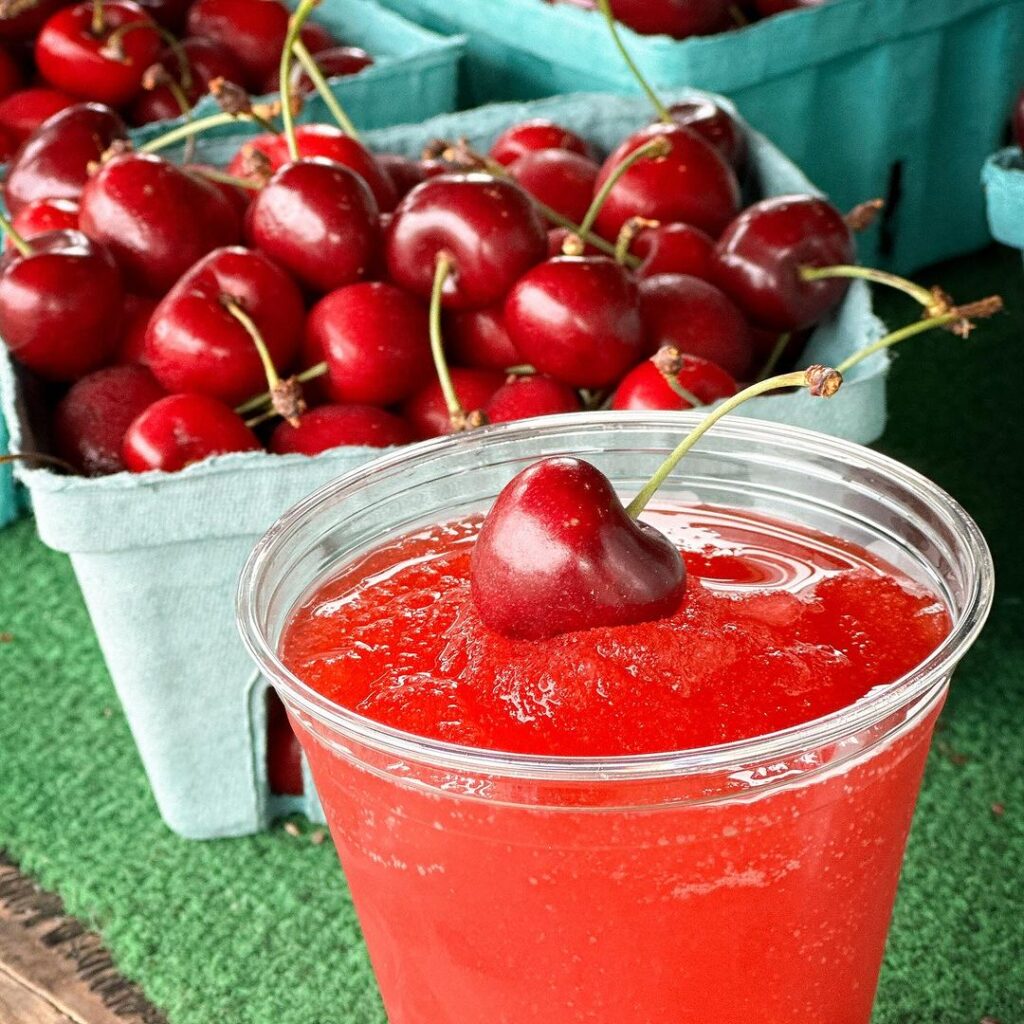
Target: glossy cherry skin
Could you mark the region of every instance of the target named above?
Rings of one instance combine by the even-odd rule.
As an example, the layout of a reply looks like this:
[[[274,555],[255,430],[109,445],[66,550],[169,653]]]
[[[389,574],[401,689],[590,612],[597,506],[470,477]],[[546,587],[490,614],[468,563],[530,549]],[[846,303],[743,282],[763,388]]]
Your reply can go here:
[[[577,134],[547,119],[537,118],[517,123],[504,130],[490,147],[489,156],[506,167],[527,153],[553,149],[567,150],[591,158],[593,153],[588,142]]]
[[[350,446],[364,446],[380,448],[410,443],[415,439],[411,426],[400,417],[375,406],[330,404],[315,408],[302,415],[296,427],[283,420],[275,428],[270,440],[269,449],[272,453],[315,455],[334,448]]]
[[[597,182],[597,189],[602,186],[612,171],[634,150],[660,136],[668,141],[672,150],[665,156],[642,159],[630,168],[614,186],[598,217],[596,225],[598,232],[613,241],[623,225],[632,215],[665,222],[685,222],[717,237],[738,212],[740,199],[739,186],[734,171],[714,147],[690,129],[658,123],[647,126],[626,139],[606,160]]]
[[[746,155],[746,139],[738,123],[726,110],[709,99],[692,99],[673,104],[668,110],[676,123],[692,130],[709,142],[733,167],[741,167]]]
[[[42,123],[60,111],[76,104],[77,100],[65,93],[47,88],[31,88],[20,90],[0,101],[0,126],[19,146],[39,128]]]
[[[313,53],[313,57],[325,78],[347,77],[356,74],[374,63],[373,57],[362,48],[350,46],[335,46]],[[292,91],[300,95],[309,95],[316,91],[314,83],[300,63],[296,62],[292,68],[290,81]],[[279,91],[279,78],[276,70],[264,81],[262,91],[267,93]]]
[[[452,432],[452,425],[440,386],[436,378],[419,390],[403,404],[402,414],[411,425],[417,437],[422,439],[445,435]],[[453,367],[450,372],[455,391],[466,413],[484,409],[492,397],[505,382],[505,374],[493,370]]]
[[[125,469],[122,450],[125,435],[132,422],[153,403],[167,395],[147,368],[138,365],[123,365],[100,369],[78,380],[55,408],[53,430],[57,453],[84,475],[93,476],[112,474]]]
[[[22,207],[12,220],[12,225],[21,237],[28,240],[40,235],[55,231],[74,230],[78,229],[78,204],[72,200],[60,199],[37,199]],[[8,237],[5,244],[5,250],[14,248],[12,240]]]
[[[121,278],[113,258],[106,248],[77,231],[61,231],[39,236],[32,241],[33,254],[24,257],[15,250],[6,252],[0,261],[0,336],[17,360],[41,376],[56,381],[71,381],[107,363],[115,351],[122,294]]]
[[[543,259],[548,245],[545,229],[528,195],[516,184],[482,174],[442,175],[424,182],[407,195],[396,209],[385,239],[385,256],[389,275],[394,281],[422,298],[430,298],[438,255],[444,252],[452,258],[454,269],[443,286],[442,303],[449,309],[481,308],[500,300],[523,273]]]
[[[180,35],[191,0],[135,0],[155,22],[177,34]]]
[[[617,19],[640,34],[649,35],[665,34],[677,39],[717,31],[729,9],[729,0],[611,0],[611,11]]]
[[[89,0],[56,12],[44,25],[35,45],[35,60],[41,75],[51,85],[72,95],[117,107],[127,104],[140,92],[142,78],[146,70],[157,58],[163,45],[159,34],[152,28],[142,27],[123,33],[119,48],[123,56],[109,52],[108,41],[113,32],[125,25],[152,21],[142,8],[129,0],[103,0],[102,9],[105,27],[99,37],[92,32],[93,3]]]
[[[664,345],[673,345],[681,352],[702,357],[716,363],[736,378],[743,379],[752,367],[753,349],[749,326],[741,311],[720,289],[706,281],[686,275],[660,275],[641,281],[639,287],[639,305],[647,338],[648,352],[654,352]]]
[[[568,150],[550,149],[525,154],[507,167],[511,177],[533,197],[578,225],[582,221],[588,209],[600,168],[592,159]]]
[[[679,223],[671,223],[643,229],[638,233],[629,250],[643,261],[636,271],[638,277],[644,278],[666,273],[680,273],[711,280],[715,270],[715,242],[707,234],[690,225]]]
[[[649,359],[635,367],[622,379],[613,396],[611,407],[616,410],[685,410],[694,406],[673,389],[653,360]],[[737,393],[737,382],[723,369],[710,361],[688,354],[681,354],[681,367],[674,376],[680,386],[706,405]]]
[[[506,300],[504,319],[510,338],[524,360],[563,383],[580,388],[602,388],[610,386],[645,355],[644,332],[639,310],[637,287],[624,269],[608,257],[555,257],[532,269],[520,279]]]
[[[379,212],[372,193],[364,180],[348,168],[329,160],[314,157],[283,166],[252,199],[245,219],[245,235],[249,244],[268,254],[302,284],[315,292],[323,293],[364,278],[372,265],[380,243]]]
[[[26,142],[13,160],[4,184],[4,195],[8,207],[14,215],[25,205],[35,199],[78,199],[90,175],[90,169],[115,140],[124,140],[127,136],[127,128],[118,114],[107,106],[89,103],[71,106],[48,118]]]
[[[34,39],[43,25],[57,10],[68,5],[68,0],[40,0],[24,6],[19,10],[8,12],[7,16],[0,18],[0,39],[7,41],[26,41]]]
[[[380,282],[366,282],[338,289],[320,300],[308,315],[303,362],[311,363],[323,358],[328,364],[327,390],[332,399],[337,402],[384,406],[398,403],[411,396],[433,378],[426,308],[417,299],[393,285]]]
[[[80,200],[80,224],[83,231],[110,247],[132,291],[157,296],[164,294],[196,261],[217,247],[235,244],[241,237],[240,217],[219,188],[200,176],[192,174],[156,155],[127,153],[108,160],[87,183]]]
[[[504,325],[504,303],[499,303],[476,310],[451,312],[446,317],[444,334],[448,356],[452,363],[463,366],[501,370],[505,370],[524,361],[513,344]]]
[[[169,392],[199,392],[233,405],[266,390],[266,377],[257,350],[241,323],[225,308],[223,299],[230,298],[243,308],[259,329],[274,365],[283,375],[295,360],[300,343],[304,311],[300,293],[287,274],[263,254],[238,247],[215,250],[194,266],[163,299],[150,320],[146,340],[146,359],[155,376]]]
[[[716,246],[716,280],[755,325],[788,332],[812,326],[841,301],[848,287],[848,280],[836,279],[810,282],[802,280],[799,270],[805,266],[821,267],[856,262],[856,252],[852,234],[840,212],[823,198],[806,195],[790,195],[761,200],[747,208],[726,229]]]
[[[260,442],[238,414],[222,402],[203,394],[174,394],[159,400],[151,405],[132,422],[125,435],[122,450],[123,462],[128,470],[138,473],[154,470],[175,472],[212,456],[236,452],[261,450]]]
[[[245,78],[244,85],[253,90],[260,90],[264,82],[278,64],[287,30],[289,17],[288,9],[277,0],[196,0],[189,9],[187,27],[189,35],[213,39],[230,49],[244,70]]]
[[[649,525],[630,520],[609,479],[590,463],[571,457],[556,457],[540,460],[520,472],[503,488],[483,522],[471,555],[470,580],[472,597],[482,619],[489,628],[509,637],[534,640],[592,627],[625,625],[664,618],[677,610],[685,594],[686,574],[681,556],[669,539]]]
[[[390,153],[376,153],[375,158],[377,163],[392,183],[398,200],[405,197],[414,187],[427,179],[428,175],[423,162],[411,159],[398,154]]]
[[[494,394],[483,410],[488,422],[495,423],[513,421],[532,417],[580,411],[581,403],[578,393],[568,386],[543,373],[510,377]]]
[[[21,71],[17,63],[6,48],[0,47],[0,98],[6,98],[21,87],[23,81]]]
[[[155,298],[126,294],[124,297],[118,346],[115,355],[115,362],[119,364],[130,364],[147,365],[145,342],[149,324],[159,303]]]

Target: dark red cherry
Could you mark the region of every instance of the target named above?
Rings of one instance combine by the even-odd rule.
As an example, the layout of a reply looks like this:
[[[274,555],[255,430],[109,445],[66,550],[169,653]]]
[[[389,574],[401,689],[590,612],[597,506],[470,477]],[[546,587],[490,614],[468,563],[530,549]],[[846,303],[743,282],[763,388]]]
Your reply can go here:
[[[483,410],[487,421],[493,423],[506,422],[539,416],[580,411],[581,403],[578,393],[568,386],[544,374],[513,375],[493,395]]]
[[[293,731],[283,704],[274,690],[268,689],[266,693],[267,709],[267,749],[266,753],[267,781],[271,794],[300,795],[304,792],[301,746]]]
[[[418,296],[430,298],[438,255],[447,252],[455,266],[444,285],[441,301],[450,309],[481,308],[500,300],[525,271],[544,259],[547,242],[545,229],[529,197],[518,185],[483,174],[443,175],[426,181],[409,193],[396,209],[385,240],[385,254],[390,278]]]
[[[22,42],[34,39],[43,25],[54,12],[68,5],[68,0],[30,0],[30,2],[21,4],[6,4],[4,10],[0,11],[0,39],[7,41]]]
[[[7,131],[0,127],[0,163],[5,163],[13,157],[18,147],[13,137]]]
[[[48,118],[26,142],[12,162],[4,184],[4,194],[8,208],[14,215],[25,205],[35,199],[78,199],[90,175],[90,169],[115,140],[124,140],[127,136],[127,128],[117,113],[108,107],[90,103],[71,106]]]
[[[323,25],[317,22],[307,21],[300,30],[300,37],[306,47],[312,54],[317,55],[326,50],[334,48],[340,45],[339,40]]]
[[[245,233],[248,243],[266,253],[304,285],[315,292],[323,293],[364,278],[371,267],[380,243],[379,212],[372,193],[364,180],[348,168],[329,160],[315,157],[284,165],[251,200],[245,222]]]
[[[671,386],[665,371],[659,368],[657,355],[635,367],[623,378],[613,395],[611,407],[616,410],[682,410],[693,408],[693,404]],[[705,359],[687,354],[678,354],[678,369],[671,367],[674,372],[670,374],[680,387],[706,405],[737,393],[737,382],[724,369]]]
[[[515,476],[502,490],[484,520],[472,552],[470,571],[471,594],[482,620],[490,628],[512,638],[538,640],[581,629],[625,625],[667,617],[677,610],[685,594],[686,576],[682,558],[669,539],[649,525],[631,520],[607,477],[591,464],[573,457],[552,457],[536,462]]]
[[[615,18],[640,34],[651,35],[663,34],[678,39],[717,31],[728,11],[730,0],[611,0],[610,5]]]
[[[107,363],[116,349],[122,293],[121,279],[111,254],[101,245],[77,231],[59,231],[37,237],[31,241],[32,254],[24,256],[16,250],[6,252],[0,261],[0,336],[17,360],[45,378],[61,381],[73,380]]]
[[[155,155],[127,153],[106,161],[87,183],[80,200],[80,224],[83,231],[110,247],[132,291],[158,296],[164,294],[195,262],[217,247],[237,243],[242,231],[237,211],[214,184]]]
[[[133,421],[126,432],[122,448],[123,462],[128,470],[138,473],[154,470],[174,472],[212,456],[237,452],[261,450],[260,442],[238,414],[222,402],[203,394],[175,394],[161,399],[152,404]]]
[[[440,385],[435,378],[405,402],[402,408],[403,415],[419,438],[428,438],[445,435],[452,432],[451,420]],[[505,383],[505,374],[491,370],[454,367],[449,370],[455,391],[464,410],[470,412],[484,409],[494,394]]]
[[[754,7],[762,17],[766,17],[792,10],[811,8],[822,5],[826,0],[753,0]]]
[[[550,149],[525,154],[508,166],[510,176],[533,197],[578,225],[588,210],[600,167],[590,158],[568,150]]]
[[[257,92],[271,73],[278,65],[288,26],[289,14],[287,7],[278,0],[196,0],[189,9],[187,21],[188,35],[212,39],[227,47],[233,54],[243,69],[245,77],[243,84]]]
[[[44,25],[35,43],[35,58],[38,69],[45,80],[56,88],[83,99],[120,107],[131,101],[141,90],[141,78],[160,53],[162,40],[155,28],[144,27],[152,21],[142,8],[130,0],[102,0],[103,30],[97,34],[94,30],[94,3],[88,0],[58,11]],[[117,30],[130,25],[138,26],[141,21],[142,26],[122,33]],[[118,42],[110,41],[116,31]]]
[[[183,27],[188,8],[193,0],[135,0],[156,23],[179,35]]]
[[[593,152],[588,142],[577,134],[547,119],[535,118],[514,124],[502,132],[491,146],[489,156],[506,167],[527,153],[553,149],[567,150],[593,159]]]
[[[669,112],[676,123],[692,130],[709,142],[733,167],[738,167],[743,163],[746,153],[746,139],[738,123],[726,110],[709,99],[702,98],[682,101],[669,107]]]
[[[782,332],[811,327],[841,301],[850,282],[843,279],[804,281],[800,272],[802,267],[820,267],[853,263],[857,259],[853,237],[841,213],[823,198],[807,195],[793,195],[767,198],[751,205],[730,224],[716,245],[716,280],[753,323]]]
[[[504,370],[522,363],[522,359],[512,342],[504,325],[504,303],[497,304],[476,310],[456,311],[448,314],[445,321],[446,349],[450,360],[453,364],[471,367]]]
[[[159,381],[170,392],[198,392],[234,405],[265,390],[266,380],[263,365],[250,335],[225,306],[225,299],[233,300],[256,323],[275,367],[283,374],[292,364],[299,348],[304,313],[301,295],[292,280],[264,254],[237,247],[215,250],[190,269],[161,302],[151,317],[146,340],[146,361]]]
[[[119,343],[115,355],[115,361],[119,364],[132,364],[147,365],[145,350],[145,341],[150,321],[158,305],[158,300],[148,297],[126,294],[123,303]]]
[[[376,153],[375,160],[390,180],[399,199],[403,197],[417,185],[426,180],[428,175],[422,162],[392,153]]]
[[[686,275],[660,275],[641,281],[639,287],[639,306],[647,337],[648,351],[653,352],[665,345],[672,345],[683,353],[696,355],[718,364],[736,378],[743,379],[752,368],[753,348],[749,327],[742,313],[726,294],[709,282]]]
[[[302,414],[296,427],[284,420],[278,424],[271,437],[269,449],[272,453],[314,455],[337,447],[364,446],[380,448],[410,443],[415,439],[411,426],[400,417],[375,406],[363,405],[332,405],[318,407]]]
[[[0,129],[6,132],[15,143],[20,145],[39,128],[42,123],[57,113],[76,104],[77,100],[65,93],[47,88],[30,88],[21,90],[0,101]]]
[[[711,280],[714,272],[714,242],[707,234],[692,226],[680,223],[670,223],[641,229],[631,244],[631,252],[643,261],[636,271],[638,277],[644,278],[666,273],[679,273]]]
[[[327,389],[332,399],[338,402],[385,406],[401,402],[422,388],[433,376],[426,309],[417,299],[393,285],[379,282],[367,282],[340,288],[319,301],[307,317],[304,362],[326,361],[328,366]]]
[[[314,60],[326,79],[353,75],[374,63],[372,56],[361,48],[350,46],[335,46],[313,53]],[[301,95],[307,95],[315,92],[315,85],[301,64],[297,63],[293,65],[290,79],[292,92]],[[275,70],[263,83],[262,92],[277,92],[279,88],[279,74]]]
[[[12,224],[15,230],[22,238],[29,240],[37,236],[55,231],[74,230],[78,229],[78,204],[72,200],[62,199],[37,199],[22,207],[12,219]],[[14,248],[12,239],[8,236],[5,246],[6,250]]]
[[[739,210],[740,192],[735,172],[715,148],[690,129],[658,123],[647,126],[626,139],[605,161],[597,182],[598,190],[618,164],[637,148],[659,136],[666,138],[672,149],[666,156],[638,160],[613,187],[597,219],[597,230],[608,239],[615,239],[624,223],[631,217],[638,216],[663,222],[681,222],[692,224],[716,238]]]
[[[7,48],[0,46],[0,99],[7,97],[20,88],[23,83],[23,79],[20,67]]]
[[[124,437],[131,423],[148,407],[167,394],[146,368],[138,365],[123,365],[100,369],[78,380],[59,403],[54,413],[53,428],[57,454],[87,476],[108,475],[126,469],[122,456]]]
[[[638,307],[637,287],[623,268],[608,257],[556,257],[537,266],[523,276],[509,294],[504,310],[505,326],[514,345],[526,363],[564,383],[578,388],[603,388],[612,385],[645,354],[644,331]]]

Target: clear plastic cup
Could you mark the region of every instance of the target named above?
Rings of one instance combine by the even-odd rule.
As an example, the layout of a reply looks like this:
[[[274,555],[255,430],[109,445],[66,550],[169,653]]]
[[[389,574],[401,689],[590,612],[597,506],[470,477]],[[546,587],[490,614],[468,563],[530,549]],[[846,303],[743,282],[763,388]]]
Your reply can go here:
[[[391,1024],[868,1024],[907,834],[931,735],[955,665],[981,629],[992,599],[993,569],[983,538],[967,514],[932,482],[881,454],[825,436],[765,422],[734,419],[719,424],[682,463],[660,496],[763,512],[864,546],[944,597],[955,625],[946,641],[912,672],[840,712],[772,735],[718,746],[645,756],[578,758],[504,754],[424,739],[386,727],[327,701],[288,671],[278,658],[278,643],[290,613],[316,585],[371,548],[415,528],[484,509],[513,474],[541,456],[570,453],[588,458],[631,497],[698,416],[624,413],[562,416],[505,425],[395,451],[339,479],[293,508],[260,541],[243,572],[238,607],[243,636],[260,666],[281,694],[306,753],[354,900]]]

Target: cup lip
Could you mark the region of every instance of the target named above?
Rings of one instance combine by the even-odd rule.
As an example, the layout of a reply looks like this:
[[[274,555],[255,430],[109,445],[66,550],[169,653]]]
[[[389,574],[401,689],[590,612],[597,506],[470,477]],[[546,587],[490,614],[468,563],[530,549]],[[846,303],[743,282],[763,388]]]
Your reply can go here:
[[[958,502],[931,480],[894,459],[866,447],[819,432],[749,417],[733,417],[716,425],[713,436],[762,443],[767,439],[799,451],[829,455],[894,478],[922,497],[951,525],[971,566],[969,591],[946,639],[920,664],[887,686],[877,688],[851,706],[783,730],[721,744],[637,755],[565,756],[516,753],[469,746],[420,736],[377,722],[333,702],[303,682],[285,666],[258,623],[254,595],[264,567],[293,528],[316,513],[325,502],[355,490],[379,472],[439,454],[450,454],[497,442],[545,437],[592,427],[624,426],[684,429],[703,418],[695,412],[600,412],[555,415],[486,426],[470,433],[431,439],[391,451],[354,469],[314,491],[283,514],[254,546],[240,577],[235,604],[241,638],[265,677],[278,689],[286,703],[311,716],[344,737],[397,757],[458,772],[557,782],[647,780],[715,772],[799,756],[870,728],[944,683],[985,624],[994,596],[994,568],[989,548],[975,521]]]

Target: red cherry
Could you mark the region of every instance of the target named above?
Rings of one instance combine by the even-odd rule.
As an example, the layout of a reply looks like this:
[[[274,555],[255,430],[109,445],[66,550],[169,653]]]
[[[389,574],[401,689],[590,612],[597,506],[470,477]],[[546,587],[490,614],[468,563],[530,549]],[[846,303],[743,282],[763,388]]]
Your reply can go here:
[[[275,454],[299,453],[311,456],[333,448],[351,446],[386,447],[410,443],[415,439],[411,428],[405,420],[376,406],[362,405],[324,405],[304,413],[295,427],[284,420],[278,424],[271,437],[269,448]]]
[[[92,0],[57,11],[43,26],[35,46],[35,60],[41,75],[52,85],[72,95],[117,107],[128,103],[140,92],[142,76],[160,53],[162,40],[154,28],[138,27],[119,35],[119,42],[115,48],[110,42],[111,36],[121,27],[141,22],[151,24],[151,20],[142,8],[129,0],[104,0],[102,7],[103,31],[98,34],[93,31],[94,9]]]
[[[37,199],[22,207],[11,221],[15,230],[22,238],[29,240],[37,236],[55,231],[74,230],[78,229],[78,204],[72,200],[60,199]],[[4,247],[9,250],[15,248],[12,239],[8,236]]]
[[[138,473],[154,470],[174,472],[212,456],[236,452],[261,450],[260,442],[238,414],[222,402],[203,394],[175,394],[161,399],[152,404],[133,421],[126,432],[122,448],[123,462],[128,470]]]
[[[438,255],[445,252],[453,259],[454,271],[445,282],[441,298],[446,308],[459,309],[481,308],[500,300],[524,272],[542,260],[546,250],[546,232],[532,203],[520,186],[484,174],[441,175],[414,188],[397,207],[385,240],[385,254],[390,278],[410,291],[424,298],[430,297]]]
[[[21,71],[17,63],[6,48],[0,46],[0,98],[6,98],[22,86],[22,76]]]
[[[193,0],[135,0],[156,23],[172,31],[179,34],[184,23],[188,8]]]
[[[11,164],[4,185],[4,194],[8,207],[14,215],[25,205],[35,199],[78,199],[89,177],[91,165],[95,164],[115,140],[124,140],[127,136],[127,127],[116,112],[99,104],[78,104],[60,111],[47,119],[24,145]]]
[[[476,310],[458,311],[447,314],[445,325],[446,348],[451,361],[458,365],[489,369],[504,370],[524,362],[513,344],[504,325],[504,303],[497,304]]]
[[[407,293],[391,284],[375,282],[357,284],[338,289],[320,300],[310,313],[307,321],[304,354],[309,363],[324,359],[328,365],[328,394],[337,402],[384,406],[399,403],[412,395],[433,377],[427,314],[423,305]]]
[[[77,231],[58,231],[32,239],[32,254],[24,256],[16,250],[5,253],[0,262],[0,335],[13,355],[23,364],[47,379],[69,381],[107,363],[116,347],[122,292],[121,280],[113,258],[104,247]]]
[[[490,148],[489,155],[504,166],[508,166],[527,153],[553,149],[567,150],[592,158],[592,150],[588,142],[575,133],[547,119],[537,118],[514,124],[501,133]]]
[[[595,183],[601,168],[589,158],[567,150],[550,149],[525,154],[508,166],[510,176],[533,197],[578,225],[588,210]]]
[[[484,410],[488,422],[499,423],[552,414],[578,412],[581,407],[580,397],[573,389],[551,377],[541,374],[513,376],[494,393]]]
[[[132,290],[156,296],[164,294],[196,261],[217,247],[234,244],[241,237],[239,216],[221,191],[211,183],[155,155],[127,153],[108,160],[87,183],[81,197],[80,222],[83,231],[110,247]]]
[[[668,109],[675,123],[693,130],[708,142],[734,167],[738,167],[743,163],[746,153],[746,139],[736,120],[723,108],[709,99],[693,99],[674,104]]]
[[[505,307],[505,324],[513,343],[526,363],[564,383],[581,388],[603,388],[612,385],[645,354],[643,326],[639,313],[637,287],[621,266],[607,257],[565,257],[548,260],[525,274],[508,295]]]
[[[194,177],[198,178],[218,191],[237,214],[242,223],[256,191],[229,181],[219,180],[220,173],[219,168],[204,164],[189,163],[183,166],[184,170]],[[218,177],[211,177],[209,172],[213,172]]]
[[[428,174],[423,162],[414,160],[394,153],[379,153],[374,155],[377,163],[392,183],[397,197],[401,199],[416,186],[427,179]]]
[[[328,79],[354,75],[374,63],[372,56],[361,48],[349,46],[336,46],[317,51],[312,51],[316,63],[324,77]],[[293,94],[308,95],[316,91],[316,87],[303,66],[297,63],[292,68],[290,81]],[[279,88],[279,74],[275,70],[263,83],[262,92],[277,92]]]
[[[548,259],[564,255],[564,242],[573,234],[569,229],[562,227],[556,227],[547,231],[547,251]],[[584,246],[584,255],[602,255],[601,251],[589,243]]]
[[[0,18],[0,40],[22,42],[32,40],[38,33],[43,24],[49,19],[51,15],[62,7],[68,6],[68,0],[38,0],[27,4],[11,5]]]
[[[260,331],[274,366],[282,372],[292,365],[299,347],[303,318],[302,298],[295,284],[275,263],[260,253],[237,247],[215,250],[190,269],[160,303],[151,319],[146,338],[145,357],[156,378],[171,392],[185,391],[206,394],[234,405],[266,389],[265,374],[257,349],[240,322],[225,308],[224,299],[231,299],[244,309]]]
[[[728,226],[716,246],[716,281],[755,324],[782,332],[810,327],[843,299],[849,283],[845,279],[802,280],[800,268],[854,263],[856,259],[854,239],[840,212],[822,198],[804,194],[769,198],[752,204]]]
[[[599,233],[614,240],[624,224],[632,215],[666,222],[684,221],[716,237],[735,216],[739,208],[740,193],[735,173],[714,147],[690,129],[658,123],[647,126],[629,137],[606,159],[597,182],[598,190],[621,161],[642,145],[660,136],[668,140],[672,150],[665,156],[640,160],[625,173],[612,189],[598,216],[596,224]]]
[[[0,129],[4,130],[19,146],[39,128],[42,123],[60,111],[76,104],[76,100],[67,94],[46,88],[31,88],[20,90],[0,101]]]
[[[660,275],[641,281],[639,288],[639,304],[650,352],[671,344],[683,353],[699,356],[716,363],[737,378],[742,379],[751,368],[753,349],[749,327],[742,313],[723,291],[708,282],[685,275]]]
[[[54,413],[53,428],[57,453],[84,475],[97,476],[120,472],[126,468],[122,458],[122,448],[126,432],[133,421],[153,403],[164,397],[166,393],[147,369],[136,364],[103,368],[87,375],[75,383],[58,405]]]
[[[731,0],[610,0],[610,6],[615,18],[638,33],[648,35],[664,34],[679,39],[717,31],[728,11]]]
[[[310,53],[319,56],[323,51],[339,47],[339,40],[322,24],[310,21],[304,24],[300,30],[300,38]]]
[[[18,147],[16,142],[9,132],[0,127],[0,162],[6,162],[12,158]]]
[[[632,243],[631,251],[643,261],[636,271],[638,277],[645,278],[666,273],[681,273],[711,281],[714,273],[714,242],[707,234],[687,224],[671,223],[641,229]]]
[[[244,86],[258,91],[266,79],[278,65],[288,26],[289,14],[287,7],[276,0],[196,0],[189,10],[187,22],[188,35],[213,39],[229,49],[241,65],[245,76]]]
[[[754,7],[761,16],[766,17],[792,10],[817,7],[823,4],[826,0],[753,0]]]
[[[647,524],[635,522],[628,516],[608,478],[593,465],[573,457],[555,457],[538,461],[515,476],[502,490],[484,520],[472,552],[470,570],[471,593],[482,620],[490,628],[510,637],[537,640],[581,629],[626,625],[665,617],[675,612],[684,597],[686,578],[682,557],[668,538]]]
[[[314,291],[322,293],[359,280],[367,275],[380,242],[379,216],[377,206],[369,187],[354,171],[332,161],[318,158],[301,160],[282,166],[251,201],[245,221],[245,234],[249,244],[265,252],[303,284]]]
[[[427,438],[445,435],[452,432],[451,420],[440,385],[436,378],[411,397],[403,406],[403,416],[410,422],[417,437]],[[506,377],[503,373],[491,370],[453,367],[449,370],[455,391],[464,410],[471,412],[485,408],[493,395],[504,383]]]
[[[304,792],[304,782],[302,774],[302,750],[288,720],[287,713],[280,699],[272,689],[268,689],[266,694],[267,706],[267,779],[270,790],[273,794],[300,795]]]
[[[147,365],[145,350],[145,340],[151,318],[159,303],[153,298],[127,294],[124,298],[121,322],[120,338],[114,361],[120,364],[132,364]]]
[[[611,407],[616,410],[682,410],[692,408],[693,404],[672,387],[665,374],[657,365],[658,355],[634,367],[622,380],[614,393]],[[673,375],[678,384],[705,405],[735,394],[738,389],[736,381],[724,370],[713,362],[688,354],[679,354],[679,368]]]

